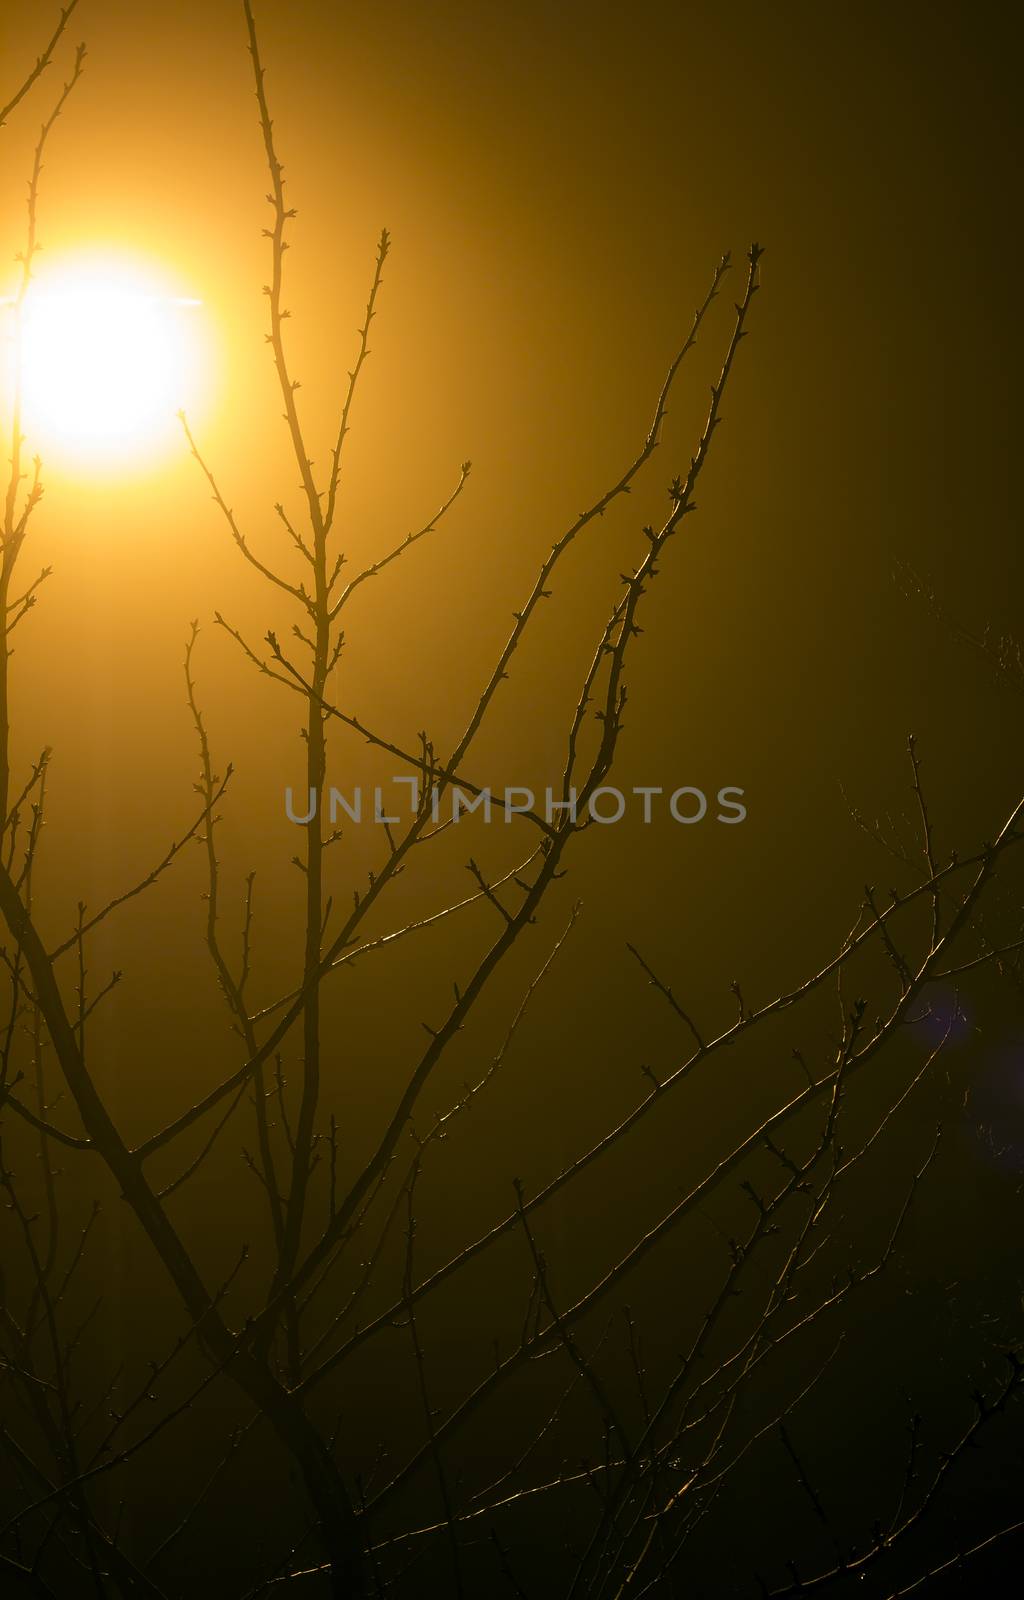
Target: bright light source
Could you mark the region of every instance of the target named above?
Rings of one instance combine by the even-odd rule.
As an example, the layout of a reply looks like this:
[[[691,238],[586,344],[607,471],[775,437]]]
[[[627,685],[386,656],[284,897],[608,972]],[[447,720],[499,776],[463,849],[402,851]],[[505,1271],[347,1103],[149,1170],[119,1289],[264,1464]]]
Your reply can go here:
[[[23,427],[27,450],[53,462],[108,471],[137,467],[181,440],[174,414],[181,408],[195,410],[201,392],[199,301],[172,293],[155,275],[111,260],[88,260],[53,267],[42,261],[34,276],[24,307],[22,358]]]

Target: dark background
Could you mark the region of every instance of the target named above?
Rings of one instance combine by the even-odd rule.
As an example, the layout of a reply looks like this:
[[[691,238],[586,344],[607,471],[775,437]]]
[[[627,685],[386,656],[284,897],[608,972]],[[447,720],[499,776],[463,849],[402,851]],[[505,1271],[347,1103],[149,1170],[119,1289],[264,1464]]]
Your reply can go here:
[[[642,1061],[667,1070],[686,1045],[623,948],[634,941],[711,1032],[731,1018],[733,978],[753,1005],[798,982],[835,950],[855,916],[863,885],[896,870],[854,824],[849,807],[913,827],[906,735],[916,733],[941,853],[994,836],[1020,788],[1020,696],[954,635],[1019,623],[1019,18],[997,6],[472,4],[260,5],[269,92],[297,219],[288,261],[294,368],[323,463],[382,224],[395,236],[351,444],[340,539],[355,566],[429,516],[470,456],[475,474],[453,517],[354,607],[337,690],[351,709],[406,743],[425,724],[441,748],[455,741],[550,541],[623,470],[644,437],[662,377],[724,248],[737,266],[674,396],[665,440],[639,491],[574,552],[471,763],[494,783],[555,781],[564,722],[641,523],[664,512],[667,480],[688,463],[719,366],[750,239],[764,244],[763,282],[686,538],[668,552],[633,660],[621,782],[742,786],[750,814],[742,827],[621,824],[579,842],[568,879],[444,1074],[432,1111],[495,1049],[517,997],[580,897],[583,917],[517,1046],[515,1074],[455,1140],[435,1178],[425,1260],[465,1238],[465,1217],[500,1215],[515,1175],[534,1188],[636,1100]],[[190,617],[205,623],[196,669],[218,759],[236,762],[223,855],[238,905],[243,872],[259,865],[257,998],[267,1002],[294,980],[300,892],[281,792],[302,780],[294,711],[208,624],[217,608],[255,638],[292,620],[237,558],[185,447],[156,473],[82,479],[55,459],[33,553],[58,569],[13,663],[23,751],[55,746],[41,902],[54,931],[68,932],[77,897],[98,904],[139,873],[191,817],[195,753],[178,668]],[[298,504],[263,337],[265,181],[239,7],[183,0],[163,9],[89,0],[74,23],[90,47],[87,73],[47,162],[43,234],[52,254],[95,239],[152,254],[203,302],[219,375],[201,443],[258,547],[277,552],[273,500]],[[850,1225],[863,1251],[944,1116],[944,1139],[894,1271],[860,1308],[802,1426],[823,1490],[853,1531],[868,1529],[902,1470],[908,1400],[952,1436],[1001,1346],[1020,1336],[1020,1018],[1017,991],[984,978],[961,995],[969,1020],[950,1053],[952,1087],[906,1115],[881,1178]],[[147,1132],[239,1061],[202,947],[199,855],[102,935],[93,966],[128,968],[93,1047],[126,1128]],[[649,1221],[781,1078],[790,1035],[708,1075],[550,1226],[570,1286]],[[479,911],[338,982],[336,1087],[353,1167],[489,918]],[[694,1549],[693,1592],[743,1594],[818,1538],[812,1514],[770,1451],[744,1462]],[[1009,1424],[951,1485],[925,1536],[869,1592],[881,1594],[1010,1519],[1019,1489],[1019,1446]],[[713,1234],[694,1231],[636,1285],[656,1354],[692,1314]],[[211,1274],[232,1258],[260,1201],[234,1145],[192,1200]],[[131,1290],[145,1257],[114,1205],[106,1217],[107,1344],[140,1353],[151,1333]],[[488,1350],[489,1287],[472,1287],[433,1330],[444,1382]],[[357,1455],[404,1431],[404,1399],[370,1368],[349,1405]],[[466,887],[460,847],[396,891],[396,918]],[[248,1467],[223,1486],[216,1560],[243,1571]],[[6,138],[1,196],[12,249],[34,124],[30,117]],[[42,6],[0,23],[6,73],[36,52]],[[366,831],[338,854],[338,894],[347,898],[373,861]],[[342,735],[331,743],[344,784],[388,774]],[[502,1417],[464,1443],[470,1468],[504,1453]],[[143,1537],[168,1507],[149,1487],[130,1508]],[[494,830],[477,842],[496,869],[517,857]],[[181,1491],[185,1443],[168,1451],[166,1497]],[[909,568],[935,591],[946,620],[895,570]],[[542,1570],[555,1545],[543,1518],[531,1535]],[[1020,894],[1009,883],[999,907],[1012,920]],[[986,1593],[983,1560],[963,1591]]]

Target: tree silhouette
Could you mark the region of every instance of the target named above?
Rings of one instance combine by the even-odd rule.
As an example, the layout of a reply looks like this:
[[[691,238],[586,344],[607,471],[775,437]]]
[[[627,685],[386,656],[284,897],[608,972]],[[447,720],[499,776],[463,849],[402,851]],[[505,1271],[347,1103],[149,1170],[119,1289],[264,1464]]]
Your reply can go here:
[[[538,613],[574,603],[568,556],[657,459],[669,400],[734,268],[724,255],[668,372],[636,454],[553,543],[452,748],[440,750],[425,729],[412,749],[346,709],[344,642],[372,600],[387,623],[387,572],[457,510],[471,473],[464,461],[438,510],[351,577],[337,532],[355,405],[392,240],[383,230],[325,474],[318,475],[286,342],[285,268],[290,210],[253,11],[243,7],[270,188],[268,342],[301,493],[301,517],[277,504],[281,548],[257,552],[186,416],[181,424],[228,535],[287,619],[256,645],[218,611],[216,623],[302,720],[301,935],[291,990],[264,1004],[250,998],[259,957],[255,870],[244,879],[240,939],[227,934],[221,842],[230,824],[231,779],[203,710],[197,623],[185,648],[185,685],[199,755],[196,816],[152,869],[53,944],[44,936],[35,891],[50,750],[21,779],[12,776],[9,650],[0,677],[1,911],[7,931],[0,1174],[6,1205],[0,1326],[7,1492],[0,1561],[12,1585],[34,1595],[265,1594],[286,1583],[337,1596],[442,1593],[610,1597],[685,1593],[690,1548],[753,1453],[769,1453],[795,1494],[790,1536],[800,1563],[762,1588],[785,1596],[882,1573],[1021,1386],[1016,1355],[976,1398],[969,1423],[929,1446],[915,1417],[905,1470],[873,1531],[854,1540],[816,1485],[800,1430],[851,1315],[892,1262],[962,1083],[944,1065],[957,1018],[930,1000],[982,968],[1012,967],[1022,942],[994,889],[1015,864],[1022,799],[978,846],[940,855],[914,740],[908,752],[917,826],[914,854],[894,849],[902,889],[867,889],[842,943],[781,993],[755,1000],[734,983],[732,1020],[707,1028],[652,952],[630,942],[626,959],[679,1034],[670,1072],[646,1068],[641,1098],[534,1189],[512,1176],[502,1212],[462,1215],[460,1247],[424,1267],[421,1234],[443,1197],[444,1162],[506,1070],[538,991],[553,984],[582,914],[557,889],[575,852],[588,849],[606,799],[635,782],[621,750],[629,673],[650,590],[665,563],[680,560],[727,389],[743,378],[763,250],[749,247],[702,432],[670,480],[663,518],[636,530],[636,554],[578,671],[578,699],[560,735],[560,787],[519,802],[488,778],[478,739]],[[174,869],[192,843],[204,852],[204,939],[237,1044],[237,1064],[221,1072],[222,1043],[210,1040],[208,1089],[142,1138],[124,1132],[91,1044],[91,1020],[121,976],[90,987],[87,949],[96,930]],[[480,937],[467,967],[463,942],[419,1051],[371,1128],[353,1103],[351,1058],[327,993],[398,942],[472,914]],[[592,1185],[643,1128],[707,1116],[705,1064],[732,1056],[773,1063],[765,1092],[680,1157],[676,1198],[654,1218],[627,1208],[605,1251],[582,1241]],[[159,1289],[177,1306],[163,1346],[82,1363],[95,1281],[90,1244],[100,1203],[126,1205]],[[409,781],[407,815],[373,823],[381,859],[361,879],[331,814],[358,745],[386,755]],[[19,594],[14,573],[43,492],[39,461],[28,478],[16,397],[4,515],[2,585],[9,634],[33,606],[47,569]],[[234,1268],[215,1282],[204,1263],[204,1210],[181,1205],[200,1181],[226,1192],[237,1180],[238,1146],[262,1196],[259,1220],[237,1233]],[[459,807],[473,842],[465,890],[407,918],[393,887],[454,835]],[[441,1071],[510,968],[520,995],[485,1063],[440,1111],[426,1095],[449,1093]],[[120,1532],[112,1496],[158,1503],[170,1474],[184,1475],[188,1513],[171,1513],[157,1543]],[[43,151],[85,64],[81,46],[35,149],[15,330],[31,285]],[[225,1496],[246,1501],[253,1544],[215,1567],[203,1523]],[[639,1324],[630,1301],[637,1279],[673,1285],[673,1335]],[[712,1239],[687,1231],[723,1191],[744,1199],[736,1231]],[[380,1393],[380,1450],[369,1460],[350,1417],[367,1383]],[[446,1331],[462,1317],[481,1332],[478,1367],[451,1374]],[[78,3],[73,0],[0,123],[46,78]],[[199,1441],[183,1459],[164,1447],[184,1427]],[[101,1197],[80,1225],[73,1212],[90,1185]],[[489,806],[512,820],[488,829]]]

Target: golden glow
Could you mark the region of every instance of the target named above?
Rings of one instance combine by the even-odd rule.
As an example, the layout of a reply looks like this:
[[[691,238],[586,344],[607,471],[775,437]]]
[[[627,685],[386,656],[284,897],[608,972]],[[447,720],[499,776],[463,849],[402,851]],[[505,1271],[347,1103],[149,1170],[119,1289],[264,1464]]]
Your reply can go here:
[[[50,463],[75,470],[126,471],[149,465],[181,443],[177,410],[199,411],[206,384],[200,301],[183,294],[157,270],[125,259],[85,257],[50,263],[41,257],[24,305],[22,341],[23,430],[27,450]]]

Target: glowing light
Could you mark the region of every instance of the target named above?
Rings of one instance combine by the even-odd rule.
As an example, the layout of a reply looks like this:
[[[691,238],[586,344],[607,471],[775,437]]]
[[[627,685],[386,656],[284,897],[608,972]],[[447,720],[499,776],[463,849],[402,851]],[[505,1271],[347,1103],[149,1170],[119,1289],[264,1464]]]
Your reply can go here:
[[[49,461],[78,468],[131,469],[181,443],[175,413],[182,408],[195,411],[203,390],[199,309],[201,301],[175,293],[153,273],[129,263],[91,259],[38,268],[26,298],[22,329],[22,379],[23,425],[27,449]]]

